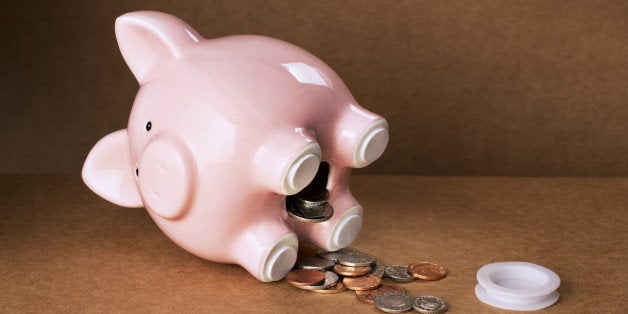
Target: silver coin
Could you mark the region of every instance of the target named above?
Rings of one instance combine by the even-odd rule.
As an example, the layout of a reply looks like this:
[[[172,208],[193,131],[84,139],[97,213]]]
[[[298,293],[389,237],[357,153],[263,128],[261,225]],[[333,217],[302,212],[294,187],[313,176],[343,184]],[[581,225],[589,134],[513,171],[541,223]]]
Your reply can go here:
[[[332,206],[326,202],[324,206],[314,207],[306,207],[301,204],[295,203],[290,203],[287,207],[288,215],[291,217],[304,222],[309,222],[314,223],[323,222],[329,220],[333,215],[334,210]]]
[[[299,200],[301,206],[303,206],[307,208],[313,208],[320,207],[328,203],[328,201],[326,200],[316,201],[304,200],[298,199],[298,202]]]
[[[296,266],[298,268],[317,270],[326,270],[332,268],[335,264],[335,262],[331,260],[322,258],[314,257],[312,258],[304,258],[297,261]]]
[[[338,258],[337,263],[348,266],[369,266],[375,263],[376,259],[374,256],[367,254],[359,252],[348,252],[350,253],[341,254]]]
[[[412,309],[412,297],[406,293],[396,292],[386,292],[378,294],[375,298],[374,302],[378,309],[385,312],[392,313],[400,313],[408,311]]]
[[[326,275],[325,276],[324,282],[318,285],[304,286],[295,286],[295,287],[307,290],[319,290],[328,289],[334,285],[338,280],[339,278],[337,274],[331,271],[324,271],[322,272]]]
[[[341,249],[336,251],[332,251],[318,250],[317,255],[322,258],[330,260],[334,262],[337,262],[339,257],[344,254],[351,252],[358,252],[357,250],[350,248],[343,248]]]
[[[296,199],[306,206],[318,206],[322,205],[328,201],[329,197],[329,192],[326,190],[321,190],[323,191],[318,191],[318,193],[300,193],[295,195]]]
[[[383,278],[385,275],[385,269],[388,267],[385,265],[379,265],[379,264],[374,267],[371,273],[381,278]]]
[[[417,279],[409,273],[408,272],[407,266],[399,265],[395,265],[391,266],[388,266],[385,270],[385,275],[398,282],[409,282],[413,281]]]
[[[448,309],[448,304],[442,299],[438,297],[434,296],[419,296],[414,298],[412,302],[412,307],[417,311],[421,313],[434,314],[445,313]]]

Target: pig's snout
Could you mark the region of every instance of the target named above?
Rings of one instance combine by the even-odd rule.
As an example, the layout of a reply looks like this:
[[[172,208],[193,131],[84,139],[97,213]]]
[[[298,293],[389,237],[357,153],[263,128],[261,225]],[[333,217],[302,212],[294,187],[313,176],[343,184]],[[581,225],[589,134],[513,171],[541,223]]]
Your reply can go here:
[[[194,176],[193,171],[194,163],[186,146],[175,139],[161,137],[150,142],[143,153],[136,172],[139,188],[146,207],[165,218],[177,218],[185,212],[193,196]]]

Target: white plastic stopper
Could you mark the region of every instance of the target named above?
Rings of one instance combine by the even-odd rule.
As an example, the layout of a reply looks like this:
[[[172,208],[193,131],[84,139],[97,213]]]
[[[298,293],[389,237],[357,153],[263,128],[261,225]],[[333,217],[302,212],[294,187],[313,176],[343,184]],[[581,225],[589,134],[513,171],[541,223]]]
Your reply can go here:
[[[559,294],[556,290],[560,285],[560,279],[558,275],[549,269],[542,266],[526,262],[499,262],[485,265],[478,270],[477,275],[478,283],[475,288],[475,293],[479,300],[492,306],[508,310],[527,311],[533,311],[545,308],[555,303],[559,299]]]

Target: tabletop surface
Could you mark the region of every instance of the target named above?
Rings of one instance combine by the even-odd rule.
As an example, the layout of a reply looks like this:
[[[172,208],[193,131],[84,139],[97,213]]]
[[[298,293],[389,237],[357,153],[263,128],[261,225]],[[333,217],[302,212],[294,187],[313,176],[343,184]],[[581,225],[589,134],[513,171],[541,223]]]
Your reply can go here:
[[[559,302],[540,312],[553,313],[594,312],[628,313],[627,282],[628,178],[522,178],[498,177],[353,176],[351,184],[352,192],[365,208],[364,228],[351,247],[375,255],[381,264],[407,264],[419,261],[430,261],[446,267],[449,275],[440,281],[418,281],[402,284],[412,295],[437,295],[448,301],[451,313],[508,313],[482,303],[475,297],[476,272],[484,264],[501,261],[526,261],[542,265],[556,272],[561,278]],[[162,312],[185,311],[264,312],[379,312],[374,306],[358,301],[353,292],[325,295],[298,289],[284,282],[260,283],[239,266],[219,264],[198,258],[177,247],[157,227],[144,209],[121,208],[98,197],[86,187],[78,176],[3,174],[0,178],[0,306],[2,311],[139,311]]]

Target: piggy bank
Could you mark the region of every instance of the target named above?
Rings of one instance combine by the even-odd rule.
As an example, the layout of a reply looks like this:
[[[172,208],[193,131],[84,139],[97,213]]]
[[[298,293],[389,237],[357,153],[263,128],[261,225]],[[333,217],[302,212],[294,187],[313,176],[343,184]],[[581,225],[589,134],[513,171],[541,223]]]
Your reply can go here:
[[[132,12],[119,17],[115,24],[116,37],[123,57],[140,86],[131,111],[127,127],[103,137],[88,154],[82,170],[82,178],[88,187],[106,200],[124,207],[144,207],[158,226],[172,241],[193,254],[215,262],[239,264],[259,280],[266,282],[281,280],[294,265],[299,242],[308,242],[326,250],[336,250],[348,246],[357,236],[362,226],[363,210],[348,188],[351,169],[367,166],[381,156],[388,142],[388,124],[383,118],[360,107],[336,73],[323,62],[305,50],[280,40],[261,36],[243,35],[206,40],[182,20],[161,12]],[[333,214],[323,219],[300,219],[288,211],[292,197],[307,189],[324,191],[327,196],[313,201],[333,209]]]

